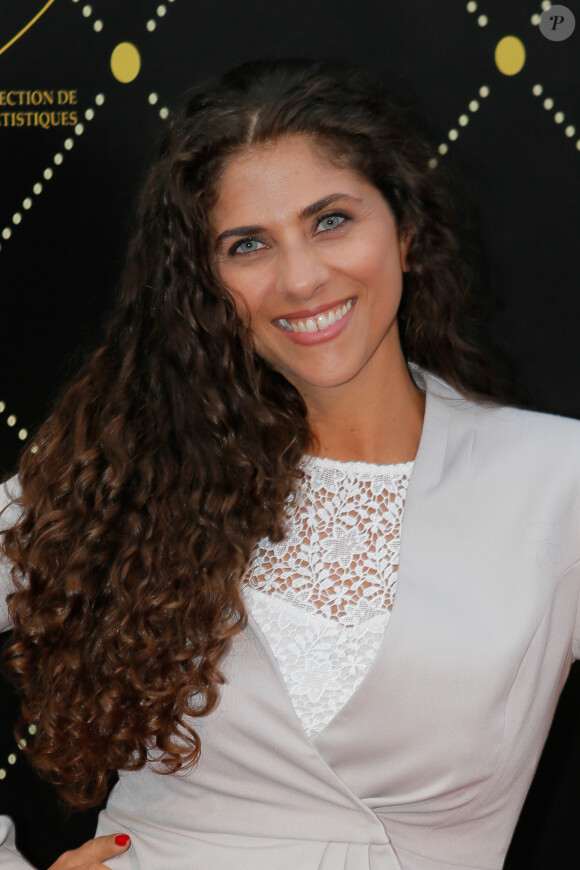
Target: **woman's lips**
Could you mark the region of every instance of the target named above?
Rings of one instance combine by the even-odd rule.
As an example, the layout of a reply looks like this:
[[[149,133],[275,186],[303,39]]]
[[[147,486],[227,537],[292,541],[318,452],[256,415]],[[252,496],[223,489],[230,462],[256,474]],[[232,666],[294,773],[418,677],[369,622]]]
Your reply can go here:
[[[286,318],[280,318],[273,323],[294,341],[300,344],[313,344],[332,339],[342,331],[350,320],[357,298],[351,298],[343,302],[329,308],[317,314],[306,317]]]
[[[277,322],[284,330],[299,333],[312,333],[318,331],[322,331],[335,323],[344,317],[352,307],[354,303],[354,299],[348,299],[347,301],[335,306],[315,315],[309,316],[305,318],[280,318]]]

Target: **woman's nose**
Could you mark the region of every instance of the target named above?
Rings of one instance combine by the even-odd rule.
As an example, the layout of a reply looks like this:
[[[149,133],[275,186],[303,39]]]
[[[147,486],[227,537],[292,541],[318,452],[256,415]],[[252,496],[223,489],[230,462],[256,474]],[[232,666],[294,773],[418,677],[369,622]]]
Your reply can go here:
[[[329,268],[321,259],[318,252],[306,242],[301,244],[297,243],[280,252],[279,265],[277,280],[277,290],[282,295],[303,299],[308,299],[315,294],[318,288],[327,282],[329,275]]]

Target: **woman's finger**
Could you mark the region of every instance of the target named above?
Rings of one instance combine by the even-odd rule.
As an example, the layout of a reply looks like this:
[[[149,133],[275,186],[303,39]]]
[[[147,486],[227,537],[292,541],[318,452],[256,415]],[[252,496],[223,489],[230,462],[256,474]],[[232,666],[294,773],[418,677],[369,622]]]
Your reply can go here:
[[[127,851],[130,845],[130,837],[126,834],[120,833],[112,835],[101,836],[88,841],[78,848],[64,853],[47,870],[108,870],[101,862]]]

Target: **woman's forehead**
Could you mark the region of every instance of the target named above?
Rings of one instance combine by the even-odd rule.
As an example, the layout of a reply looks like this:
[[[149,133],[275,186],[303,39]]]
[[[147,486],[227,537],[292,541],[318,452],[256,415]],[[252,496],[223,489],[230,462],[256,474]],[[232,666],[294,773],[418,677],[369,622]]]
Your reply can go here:
[[[232,156],[222,168],[215,204],[212,210],[213,222],[219,222],[227,216],[231,218],[236,214],[250,210],[278,211],[282,205],[303,208],[313,201],[337,192],[359,195],[362,187],[369,186],[362,177],[346,166],[337,164],[336,160],[331,160],[322,143],[312,137],[300,136],[286,136],[273,142],[257,143]]]

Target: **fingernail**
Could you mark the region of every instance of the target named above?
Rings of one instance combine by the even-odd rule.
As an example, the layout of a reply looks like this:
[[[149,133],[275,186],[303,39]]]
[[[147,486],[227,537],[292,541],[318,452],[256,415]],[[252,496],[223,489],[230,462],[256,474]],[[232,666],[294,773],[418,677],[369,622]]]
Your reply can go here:
[[[130,841],[129,835],[125,834],[120,834],[114,837],[114,844],[117,846],[122,847],[126,846]]]

